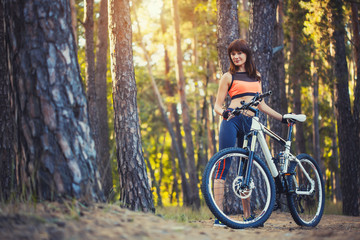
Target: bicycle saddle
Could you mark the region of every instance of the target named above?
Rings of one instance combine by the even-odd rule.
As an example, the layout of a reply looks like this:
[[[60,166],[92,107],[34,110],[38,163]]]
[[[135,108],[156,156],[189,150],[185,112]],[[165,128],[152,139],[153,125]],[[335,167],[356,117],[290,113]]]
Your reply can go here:
[[[286,114],[282,117],[285,119],[290,119],[288,120],[293,121],[304,122],[306,119],[306,115],[302,114]]]

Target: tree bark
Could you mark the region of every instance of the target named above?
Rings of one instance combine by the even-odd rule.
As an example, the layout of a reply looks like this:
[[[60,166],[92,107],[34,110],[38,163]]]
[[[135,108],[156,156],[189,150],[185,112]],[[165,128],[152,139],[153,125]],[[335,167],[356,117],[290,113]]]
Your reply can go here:
[[[72,197],[86,201],[103,200],[103,196],[96,166],[96,152],[94,148],[94,142],[90,133],[86,98],[82,84],[77,58],[75,41],[71,26],[71,14],[69,1],[56,1],[30,0],[28,1],[5,1],[5,10],[8,59],[8,70],[10,77],[15,129],[17,138],[15,143],[16,177],[18,192],[43,199],[57,199],[61,197]]]
[[[95,81],[95,65],[94,42],[94,31],[93,8],[94,0],[84,0],[84,18],[85,40],[85,60],[86,64],[85,69],[85,77],[87,89],[88,108],[90,124],[91,134],[95,142],[95,149],[97,154],[96,161],[100,175],[100,180],[103,187],[103,172],[99,171],[102,169],[98,154],[100,151],[99,132],[98,127],[99,129],[98,109],[97,104],[97,99]]]
[[[176,59],[177,57],[176,66],[176,75],[178,86],[178,90],[180,97],[182,111],[183,129],[184,127],[186,146],[186,152],[188,160],[188,168],[190,187],[190,201],[194,208],[199,209],[200,207],[200,202],[198,184],[198,178],[196,170],[194,154],[194,147],[192,137],[192,131],[190,119],[190,115],[187,102],[185,90],[185,78],[182,63],[183,59],[181,47],[180,24],[178,5],[178,0],[173,0],[173,15],[175,27],[174,36],[176,48]]]
[[[292,19],[288,22],[291,26],[290,39],[291,39],[290,48],[289,79],[290,85],[293,90],[293,105],[294,113],[299,114],[301,113],[301,80],[304,79],[303,74],[305,72],[306,64],[303,57],[300,53],[301,48],[305,47],[300,40],[303,26],[305,13],[301,9],[297,0],[291,0],[290,4],[290,8]],[[295,138],[296,136],[296,143],[297,153],[302,153],[306,152],[305,139],[304,133],[303,124],[297,124]]]
[[[269,99],[269,105],[275,110],[282,114],[287,113],[287,101],[285,81],[285,67],[284,69],[285,60],[283,46],[284,48],[284,41],[283,20],[283,2],[284,1],[280,0],[277,10],[278,19],[275,25],[274,33],[273,38],[273,56],[270,69],[269,76],[269,90],[273,91]],[[269,118],[270,129],[277,133],[281,136],[285,138],[287,131],[287,127],[276,120],[272,118]],[[275,157],[282,149],[280,145],[273,140],[271,140],[271,149]]]
[[[274,27],[276,22],[276,18],[277,0],[273,0],[259,1],[251,0],[250,19],[250,31],[249,39],[250,45],[253,51],[253,56],[255,64],[257,68],[261,75],[262,91],[263,93],[269,90],[269,75],[270,63],[272,56],[272,44],[274,32]],[[267,121],[267,116],[264,114],[260,114],[260,120],[265,126]],[[263,155],[262,151],[255,150],[259,153],[260,158],[265,159]],[[261,183],[260,184],[256,187],[261,189]],[[268,98],[264,100],[268,103]]]
[[[312,73],[313,83],[312,82],[313,88],[313,155],[315,159],[319,165],[324,179],[325,175],[325,167],[323,162],[321,158],[320,140],[320,136],[319,115],[319,79],[317,73],[317,66],[316,59],[313,59],[315,71]],[[314,52],[313,57],[317,56]]]
[[[276,22],[276,18],[277,0],[255,1],[251,0],[250,21],[250,32],[249,41],[253,51],[254,60],[258,70],[261,74],[262,87],[262,91],[265,92],[269,90],[269,76],[270,62],[272,58],[272,41],[274,33],[274,27]]]
[[[110,40],[111,68],[113,83],[113,99],[115,118],[114,120],[117,149],[116,150],[120,180],[120,200],[124,206],[134,210],[141,210],[145,212],[154,211],[153,199],[148,180],[142,149],[142,147],[136,97],[137,93],[133,63],[132,42],[132,35],[130,13],[130,6],[128,0],[109,0],[109,24]]]
[[[343,200],[343,214],[357,216],[359,215],[359,206],[358,179],[359,161],[356,161],[360,155],[359,150],[359,136],[354,130],[355,122],[352,114],[349,94],[348,73],[345,44],[345,32],[343,10],[343,1],[337,0],[330,0],[329,5],[332,16],[332,26],[334,30],[332,38],[335,46],[335,74],[336,78],[335,87],[335,99],[336,113],[338,125],[338,133],[340,154],[341,176],[341,184]]]
[[[0,184],[1,188],[0,195],[0,201],[5,201],[9,200],[13,186],[14,179],[12,174],[14,170],[14,164],[13,160],[14,155],[12,146],[13,142],[14,131],[13,126],[13,120],[11,114],[11,108],[9,96],[10,86],[7,69],[6,55],[5,36],[4,14],[3,1],[0,1],[0,53],[2,57],[0,59]]]
[[[220,67],[220,68],[224,74],[229,70],[230,62],[227,49],[230,43],[240,37],[239,26],[237,0],[217,0],[217,37],[218,35],[217,49]]]
[[[70,0],[71,17],[72,21],[71,22],[72,29],[74,36],[76,44],[77,45],[78,45],[77,34],[77,16],[76,5],[75,0]]]
[[[354,109],[353,113],[355,126],[359,141],[360,143],[360,39],[359,26],[358,5],[352,1],[351,5],[352,15],[352,24],[354,39],[355,50],[356,68],[356,80],[354,94],[355,98],[354,99]],[[358,184],[359,186],[360,184],[360,174],[358,170]],[[360,169],[360,163],[358,163],[358,169],[359,171]],[[360,188],[359,190],[359,197],[360,195]]]
[[[95,90],[97,99],[98,127],[97,126],[98,134],[98,140],[97,157],[98,167],[100,174],[105,196],[109,197],[113,187],[113,182],[110,157],[108,115],[107,108],[108,110],[107,93],[107,67],[108,45],[108,0],[101,0],[100,5],[100,14],[98,22],[98,38],[96,56],[95,83]]]
[[[354,97],[355,95],[354,104],[354,121],[356,125],[356,130],[358,134],[358,135],[360,139],[360,39],[359,24],[358,5],[352,1],[351,5],[352,15],[352,23],[353,33],[354,45],[356,64],[356,81],[354,91]],[[359,179],[360,181],[360,177],[359,175]]]

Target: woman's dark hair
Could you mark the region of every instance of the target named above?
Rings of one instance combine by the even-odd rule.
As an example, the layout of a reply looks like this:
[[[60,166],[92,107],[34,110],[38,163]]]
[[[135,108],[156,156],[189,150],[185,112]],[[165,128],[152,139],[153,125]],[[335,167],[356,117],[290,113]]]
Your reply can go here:
[[[234,75],[237,69],[231,58],[231,52],[236,51],[245,53],[246,55],[245,69],[249,76],[250,77],[255,79],[259,81],[261,80],[260,75],[257,71],[256,68],[254,61],[253,62],[252,52],[246,41],[242,39],[237,39],[230,43],[229,47],[228,48],[228,55],[230,59],[230,65],[229,72]]]

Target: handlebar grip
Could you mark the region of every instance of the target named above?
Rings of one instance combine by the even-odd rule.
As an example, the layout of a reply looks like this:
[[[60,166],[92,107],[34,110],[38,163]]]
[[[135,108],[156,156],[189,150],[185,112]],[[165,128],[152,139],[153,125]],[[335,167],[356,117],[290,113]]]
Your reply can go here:
[[[262,98],[270,96],[272,93],[272,91],[269,91],[265,93],[261,95],[260,94],[260,98]]]

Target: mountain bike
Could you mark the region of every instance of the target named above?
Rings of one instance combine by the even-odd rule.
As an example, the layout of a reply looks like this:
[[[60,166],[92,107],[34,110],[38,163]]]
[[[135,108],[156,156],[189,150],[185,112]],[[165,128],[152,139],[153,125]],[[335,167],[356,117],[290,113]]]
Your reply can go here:
[[[305,122],[306,116],[302,114],[286,114],[282,117],[288,122],[288,133],[285,140],[259,122],[259,111],[256,107],[264,98],[271,95],[271,91],[263,94],[256,94],[249,103],[241,102],[242,106],[234,109],[229,117],[245,114],[249,111],[254,113],[249,134],[244,137],[243,148],[235,147],[223,149],[214,155],[207,164],[203,174],[201,189],[206,202],[215,217],[227,226],[237,229],[262,226],[270,216],[281,194],[285,194],[291,216],[298,225],[302,226],[315,227],[320,221],[324,212],[325,196],[324,185],[320,169],[316,161],[307,154],[293,155],[290,151],[293,128],[296,122]],[[231,161],[231,166],[223,185],[218,189],[219,184],[214,183],[219,180],[215,177],[222,161]],[[274,157],[272,156],[266,141],[264,133],[283,146],[283,150]],[[261,159],[255,152],[256,141],[258,142],[263,153],[265,160]],[[244,218],[245,211],[250,212],[250,218]]]

